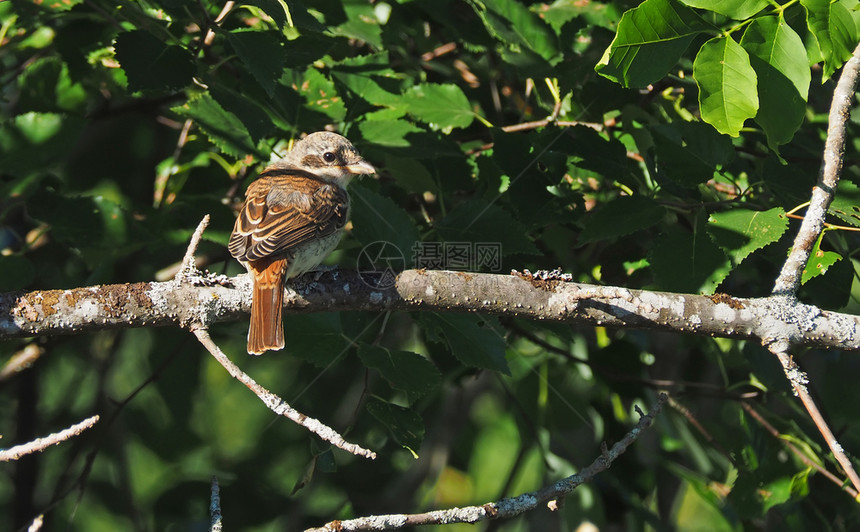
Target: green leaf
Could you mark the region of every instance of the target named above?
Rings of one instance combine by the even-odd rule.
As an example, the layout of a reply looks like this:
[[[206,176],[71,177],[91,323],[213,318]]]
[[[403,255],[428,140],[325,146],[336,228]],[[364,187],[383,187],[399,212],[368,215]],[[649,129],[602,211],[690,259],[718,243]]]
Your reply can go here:
[[[464,128],[470,125],[474,118],[475,114],[466,96],[458,86],[453,84],[444,84],[424,83],[411,87],[403,96],[404,103],[412,116],[436,129],[448,132],[455,128]]]
[[[758,80],[757,87],[760,106],[755,119],[767,135],[769,147],[776,152],[779,145],[789,142],[802,123],[806,112],[806,103],[811,76],[806,60],[806,50],[801,39],[780,15],[779,17],[761,17],[756,19],[747,27],[741,40],[741,45],[750,55],[751,65],[756,72]]]
[[[496,319],[488,316],[477,316],[464,314],[438,313],[427,312],[418,316],[418,322],[430,340],[447,344],[455,357],[466,366],[490,369],[509,375],[510,371],[505,357],[505,340],[501,333],[501,327]]]
[[[649,254],[649,260],[660,289],[688,293],[712,293],[732,269],[730,260],[708,236],[703,223],[698,223],[693,232],[686,231],[676,227],[671,227],[654,241]]]
[[[9,255],[7,256],[0,256],[0,283],[0,292],[9,292],[24,289],[34,280],[36,271],[34,265],[26,257],[19,255]]]
[[[819,236],[810,254],[807,264],[802,273],[801,284],[804,284],[811,279],[818,276],[823,275],[827,272],[829,268],[842,259],[842,256],[838,253],[830,251],[825,251],[821,249],[821,244],[826,231],[823,231]]]
[[[693,65],[693,75],[699,89],[699,102],[702,118],[722,133],[737,137],[746,120],[756,115],[759,105],[756,89],[756,74],[751,65],[746,51],[730,37],[717,37],[708,41],[700,48]]]
[[[790,487],[791,499],[796,500],[802,499],[809,495],[810,491],[809,484],[809,477],[814,468],[808,466],[807,468],[795,474],[792,478]]]
[[[11,174],[21,174],[33,171],[45,172],[69,155],[76,146],[76,142],[81,136],[85,123],[83,118],[54,113],[40,113],[30,112],[16,116],[12,119],[0,122],[0,172],[7,172]]]
[[[385,159],[385,168],[401,187],[413,193],[420,194],[429,191],[435,194],[439,192],[439,187],[433,176],[427,168],[425,164],[413,158],[404,157],[400,157],[393,155],[387,155]],[[370,140],[375,143],[377,141]]]
[[[656,159],[655,163],[661,174],[683,186],[691,187],[707,181],[713,177],[716,170],[732,161],[735,157],[735,150],[730,138],[717,132],[713,127],[701,122],[681,122],[670,124],[657,124],[650,127],[653,137]]]
[[[375,49],[382,48],[381,29],[380,22],[376,16],[373,4],[362,2],[344,2],[341,7],[345,13],[346,22],[334,28],[330,27],[328,29],[334,35],[338,35],[362,41],[370,45]]]
[[[857,31],[856,24],[850,12],[841,2],[826,0],[801,0],[801,4],[807,9],[807,26],[817,43],[824,61],[824,72],[822,78],[822,83],[828,80],[839,67],[850,57],[857,42]]]
[[[364,365],[379,372],[386,381],[394,388],[407,394],[411,402],[439,386],[441,382],[441,373],[429,360],[416,353],[404,351],[393,350],[364,343],[360,343],[358,350],[358,355]]]
[[[767,211],[757,211],[742,209],[736,209],[712,214],[709,219],[708,232],[716,244],[731,257],[735,264],[739,264],[751,253],[767,245],[777,241],[788,228],[788,219],[782,208],[774,208]]]
[[[525,5],[515,0],[494,0],[490,2],[482,2],[471,0],[470,4],[483,23],[488,32],[495,38],[506,45],[511,51],[516,52],[518,47],[523,46],[534,52],[546,60],[552,60],[558,53],[557,36],[542,18],[528,9]]]
[[[62,195],[43,189],[39,195],[39,201],[30,203],[28,210],[29,215],[50,225],[50,234],[53,239],[77,250],[91,268],[109,268],[113,260],[145,245],[145,238],[139,234],[130,234],[132,219],[118,203],[106,197],[112,191],[104,190],[105,195],[86,196],[76,195]]]
[[[826,274],[810,277],[807,283],[803,285],[798,295],[799,298],[821,308],[833,310],[842,309],[856,296],[852,294],[852,288],[856,275],[854,262],[850,260],[838,260],[827,268]],[[825,251],[825,256],[820,258],[824,260],[831,260],[836,257],[828,257]],[[817,263],[813,267],[817,267]]]
[[[710,0],[682,0],[683,3],[691,7],[703,9],[719,13],[735,20],[746,20],[771,4],[766,0],[721,0],[717,2]]]
[[[353,235],[365,246],[378,242],[388,242],[394,245],[404,259],[404,264],[409,264],[413,247],[419,239],[418,231],[414,222],[406,211],[389,198],[381,195],[366,187],[353,185],[350,190],[351,202],[351,216],[353,224]]]
[[[35,60],[18,78],[20,99],[17,103],[19,112],[28,111],[50,112],[67,110],[74,111],[85,103],[87,96],[85,91],[81,85],[70,80],[68,67],[58,58],[52,57]]]
[[[368,412],[384,425],[385,425],[396,442],[411,452],[417,458],[417,454],[424,436],[424,423],[420,416],[413,410],[383,401],[375,396],[368,400],[366,408]]]
[[[173,111],[185,117],[193,119],[195,123],[220,150],[237,158],[242,158],[249,154],[253,154],[261,159],[265,159],[264,155],[258,152],[246,127],[234,114],[226,110],[207,93],[202,93],[187,101],[183,106],[172,108]]]
[[[352,342],[344,335],[339,313],[316,313],[285,316],[284,325],[286,342],[285,349],[288,354],[301,358],[319,368],[324,368],[344,356],[352,348]]]
[[[359,123],[359,129],[366,140],[376,145],[395,147],[406,147],[412,145],[412,141],[407,137],[411,134],[424,132],[424,130],[412,123],[406,120],[366,120]]]
[[[680,530],[690,530],[695,529],[711,532],[731,532],[735,529],[723,513],[716,496],[701,480],[688,478],[682,483],[673,506],[673,514],[671,522],[671,526]]]
[[[303,83],[301,84],[300,91],[307,101],[307,107],[318,112],[322,113],[335,121],[340,121],[344,119],[346,115],[346,108],[342,99],[339,94],[333,81],[331,80],[318,70],[311,66],[305,71]]]
[[[475,199],[459,205],[437,224],[436,228],[443,239],[449,242],[491,243],[500,245],[502,255],[508,255],[520,253],[531,254],[538,254],[538,250],[527,235],[527,228],[502,207],[479,199]]]
[[[829,213],[835,215],[843,221],[856,227],[860,227],[860,187],[849,181],[843,179],[838,183],[836,193],[828,209]]]
[[[227,112],[234,114],[247,129],[254,143],[258,143],[265,138],[272,135],[276,121],[273,115],[275,114],[265,101],[261,102],[252,97],[248,91],[238,91],[223,84],[211,87],[209,93]]]
[[[384,88],[380,84],[380,80],[374,75],[337,71],[332,71],[332,76],[337,82],[341,83],[349,89],[352,93],[371,104],[379,106],[402,106],[402,96]]]
[[[599,207],[587,215],[583,222],[584,228],[578,239],[581,244],[602,240],[612,239],[646,229],[658,223],[666,213],[665,208],[648,198],[641,196],[626,196],[617,198]]]
[[[145,30],[134,30],[118,34],[115,45],[116,57],[126,74],[130,91],[149,90],[169,91],[183,88],[191,84],[193,76],[196,72],[192,57],[183,47],[166,44]]]
[[[285,63],[285,55],[282,43],[276,33],[272,31],[237,30],[226,33],[228,41],[244,65],[271,98],[276,82],[282,76]]]
[[[642,87],[662,78],[678,61],[694,37],[701,33],[714,29],[691,9],[674,0],[647,0],[638,6],[624,13],[618,27],[616,36],[595,69],[600,74],[626,87]]]

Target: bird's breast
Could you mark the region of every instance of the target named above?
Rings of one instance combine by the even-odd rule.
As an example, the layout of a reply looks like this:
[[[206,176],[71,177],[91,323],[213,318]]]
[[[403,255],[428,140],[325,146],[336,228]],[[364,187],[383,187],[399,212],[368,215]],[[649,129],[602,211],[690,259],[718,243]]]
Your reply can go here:
[[[332,234],[303,243],[295,247],[291,254],[292,258],[288,260],[288,266],[286,277],[288,279],[296,277],[318,266],[337,246],[342,236],[342,230],[338,230]]]

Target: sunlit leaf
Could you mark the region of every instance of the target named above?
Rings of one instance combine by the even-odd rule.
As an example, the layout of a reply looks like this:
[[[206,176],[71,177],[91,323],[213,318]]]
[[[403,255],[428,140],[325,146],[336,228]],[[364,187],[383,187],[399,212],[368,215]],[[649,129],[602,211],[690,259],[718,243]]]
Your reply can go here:
[[[693,10],[674,0],[647,0],[638,6],[625,12],[619,24],[615,38],[603,57],[595,68],[600,74],[627,87],[640,87],[652,83],[663,76],[676,64],[695,36],[703,32],[709,31],[711,27]]]
[[[802,123],[805,115],[808,90],[811,79],[810,70],[805,61],[806,51],[801,39],[781,16],[761,17],[756,19],[746,28],[740,45],[749,52],[751,65],[756,72],[758,96],[760,106],[754,120],[763,128],[768,138],[768,144],[775,152],[779,145],[789,142]]]
[[[469,126],[473,121],[475,114],[467,98],[458,86],[451,84],[442,84],[424,83],[413,87],[404,94],[404,102],[409,113],[418,119],[436,129],[448,131],[454,128],[463,128]]]
[[[808,281],[813,278],[827,273],[828,269],[842,259],[841,254],[831,251],[825,251],[821,249],[822,242],[825,232],[822,232],[812,249],[806,266],[802,273],[801,283],[804,284]]]
[[[207,93],[202,93],[187,101],[185,105],[172,109],[177,113],[186,117],[193,119],[195,124],[202,129],[212,142],[225,152],[235,157],[240,158],[252,153],[256,155],[257,151],[248,131],[239,119],[232,113],[226,110]]]
[[[754,117],[757,113],[759,104],[756,88],[756,74],[751,65],[746,51],[730,37],[717,37],[706,42],[700,49],[694,62],[693,75],[699,88],[699,102],[702,118],[716,128],[719,132],[737,137],[747,119]]]
[[[824,74],[822,78],[822,83],[830,78],[837,69],[850,57],[857,42],[857,29],[856,24],[849,10],[842,2],[826,0],[801,0],[801,4],[806,8],[807,12],[806,20],[809,31],[817,43],[824,60]]]
[[[766,0],[722,0],[718,2],[711,0],[680,0],[688,6],[716,12],[736,20],[745,20],[759,12],[771,4]]]

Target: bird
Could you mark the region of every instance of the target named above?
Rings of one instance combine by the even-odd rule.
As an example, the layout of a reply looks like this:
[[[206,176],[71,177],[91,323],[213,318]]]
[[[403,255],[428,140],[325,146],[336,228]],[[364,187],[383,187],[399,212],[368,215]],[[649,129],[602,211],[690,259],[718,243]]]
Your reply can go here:
[[[284,282],[317,267],[337,245],[349,216],[350,202],[346,187],[354,176],[376,173],[375,168],[361,157],[351,142],[339,134],[322,130],[311,134],[296,142],[284,158],[266,167],[247,188],[245,200],[236,219],[228,246],[230,254],[247,268],[253,279],[251,314],[247,345],[248,354],[258,355],[270,350],[279,350],[285,346],[282,318]]]

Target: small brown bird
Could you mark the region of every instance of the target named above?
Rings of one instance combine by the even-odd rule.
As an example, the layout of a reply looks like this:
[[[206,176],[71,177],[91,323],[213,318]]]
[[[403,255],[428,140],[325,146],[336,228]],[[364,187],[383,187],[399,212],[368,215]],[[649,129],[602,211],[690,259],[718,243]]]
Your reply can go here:
[[[268,350],[278,350],[284,347],[282,311],[285,280],[298,276],[316,267],[338,244],[349,215],[349,198],[346,188],[353,175],[376,173],[374,167],[365,161],[345,137],[331,132],[315,132],[297,142],[285,158],[267,167],[247,189],[245,202],[236,221],[228,247],[231,255],[244,264],[253,276],[253,295],[247,349],[250,354],[261,354]]]

